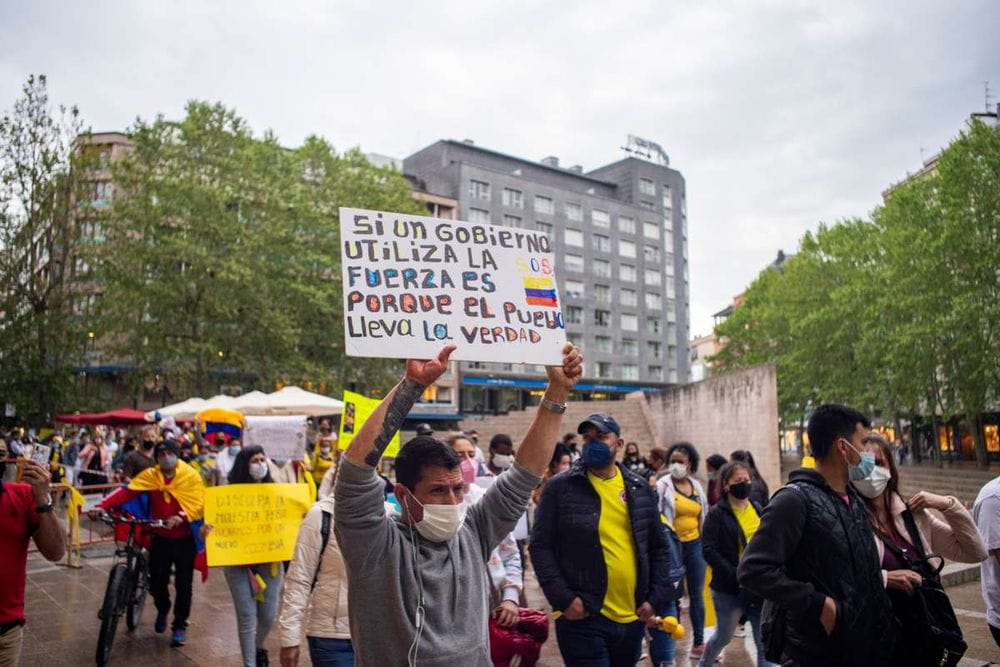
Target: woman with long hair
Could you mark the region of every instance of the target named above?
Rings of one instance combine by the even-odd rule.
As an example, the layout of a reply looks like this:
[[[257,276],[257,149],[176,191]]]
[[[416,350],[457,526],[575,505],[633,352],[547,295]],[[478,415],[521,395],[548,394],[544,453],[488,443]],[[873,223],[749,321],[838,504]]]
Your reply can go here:
[[[874,454],[875,468],[868,478],[850,482],[866,500],[866,508],[873,531],[886,587],[895,615],[900,621],[891,665],[925,664],[928,657],[923,650],[924,630],[905,620],[913,616],[913,588],[923,583],[922,575],[915,570],[921,554],[932,555],[959,562],[977,563],[987,559],[988,553],[971,515],[956,498],[921,491],[904,501],[899,492],[899,475],[890,445],[878,434],[870,434],[863,439],[864,451]],[[931,513],[930,509],[940,512],[941,519]]]
[[[759,471],[756,465],[752,453],[748,450],[736,450],[731,453],[730,458],[730,462],[742,462],[747,466],[751,474],[751,499],[762,507],[766,507],[770,498],[769,488]]]
[[[263,645],[277,617],[283,578],[283,568],[280,562],[224,567],[225,577],[230,589],[236,613],[239,638],[244,667],[267,667],[268,655]],[[272,483],[267,457],[261,446],[243,446],[235,457],[227,478],[228,484],[245,484]],[[203,539],[213,528],[207,523],[202,530]]]

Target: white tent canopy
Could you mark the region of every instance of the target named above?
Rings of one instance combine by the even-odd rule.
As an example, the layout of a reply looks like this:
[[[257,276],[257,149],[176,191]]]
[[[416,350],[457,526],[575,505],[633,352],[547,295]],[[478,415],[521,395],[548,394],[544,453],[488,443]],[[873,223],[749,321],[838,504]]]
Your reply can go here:
[[[210,408],[225,408],[237,410],[246,415],[300,415],[315,416],[341,414],[343,409],[343,401],[307,391],[295,386],[287,386],[280,390],[269,394],[258,391],[253,391],[238,397],[219,395],[207,399],[193,398],[146,413],[147,419],[155,422],[157,412],[160,418],[173,417],[178,421],[190,421],[201,411]]]

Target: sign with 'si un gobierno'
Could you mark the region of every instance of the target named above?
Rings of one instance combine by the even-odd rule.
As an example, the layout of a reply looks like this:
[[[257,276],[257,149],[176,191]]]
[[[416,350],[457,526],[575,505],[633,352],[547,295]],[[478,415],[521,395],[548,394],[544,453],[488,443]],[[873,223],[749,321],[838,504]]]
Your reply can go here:
[[[549,237],[539,232],[493,225],[362,209],[340,208],[346,354],[353,357],[434,358],[445,344],[458,346],[451,358],[457,360],[560,365],[567,334],[557,292],[554,257]]]

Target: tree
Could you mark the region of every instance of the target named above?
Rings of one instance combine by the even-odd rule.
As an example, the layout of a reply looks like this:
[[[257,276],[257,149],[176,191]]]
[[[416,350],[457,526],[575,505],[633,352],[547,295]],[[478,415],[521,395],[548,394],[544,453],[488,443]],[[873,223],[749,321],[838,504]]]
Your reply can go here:
[[[334,391],[355,380],[365,389],[382,390],[392,385],[396,361],[344,359],[337,208],[342,205],[420,212],[402,176],[391,168],[375,168],[356,150],[340,156],[322,139],[311,137],[297,150],[284,149],[270,132],[257,139],[243,119],[223,105],[191,102],[182,121],[137,121],[130,133],[135,146],[132,154],[114,165],[114,179],[122,193],[112,210],[106,242],[101,248],[101,342],[136,368],[133,389],[137,396],[156,374],[165,377],[174,396],[214,394],[222,384],[254,385],[270,389],[275,382],[301,382],[318,390]]]
[[[0,357],[4,369],[0,377],[0,396],[17,407],[21,419],[30,424],[47,423],[69,388],[72,363],[79,358],[80,324],[72,318],[69,284],[76,259],[75,197],[87,170],[87,156],[73,148],[83,126],[77,109],[59,106],[57,114],[50,105],[45,75],[30,76],[12,110],[0,117],[0,294]]]

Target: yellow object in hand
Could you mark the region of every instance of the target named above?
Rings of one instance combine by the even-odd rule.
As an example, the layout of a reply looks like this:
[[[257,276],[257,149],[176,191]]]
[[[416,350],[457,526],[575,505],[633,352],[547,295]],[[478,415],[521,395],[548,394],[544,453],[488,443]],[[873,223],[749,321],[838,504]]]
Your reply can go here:
[[[685,636],[685,630],[676,617],[672,616],[662,617],[660,624],[660,628],[665,632],[669,633],[674,640],[679,640]]]

